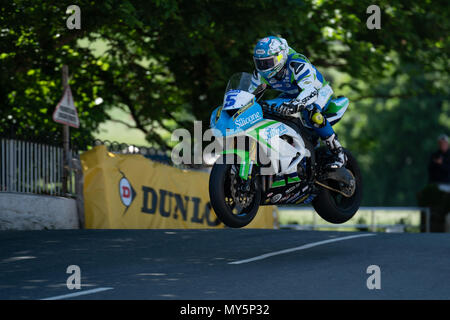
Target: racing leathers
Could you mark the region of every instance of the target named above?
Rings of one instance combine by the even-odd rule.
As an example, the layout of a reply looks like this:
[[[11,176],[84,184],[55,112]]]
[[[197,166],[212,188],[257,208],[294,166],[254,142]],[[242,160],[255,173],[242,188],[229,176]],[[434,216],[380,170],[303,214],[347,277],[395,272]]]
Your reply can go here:
[[[254,70],[250,91],[253,92],[262,84],[282,92],[280,98],[291,99],[290,103],[281,105],[276,111],[284,115],[288,115],[294,112],[301,112],[301,115],[307,126],[313,129],[321,138],[326,144],[335,156],[333,161],[327,164],[326,167],[333,169],[341,167],[345,164],[346,159],[342,148],[333,129],[322,112],[328,105],[332,98],[333,90],[323,76],[310,62],[305,56],[289,48],[289,54],[285,66],[276,75],[269,79],[264,78],[258,71]]]

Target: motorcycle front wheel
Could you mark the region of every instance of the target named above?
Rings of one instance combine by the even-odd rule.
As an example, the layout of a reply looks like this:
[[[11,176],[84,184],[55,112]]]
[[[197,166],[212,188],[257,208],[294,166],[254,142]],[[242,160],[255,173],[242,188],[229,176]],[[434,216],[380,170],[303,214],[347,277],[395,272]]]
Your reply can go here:
[[[253,220],[257,213],[261,199],[261,190],[257,179],[253,179],[246,186],[246,182],[239,177],[239,164],[227,164],[215,163],[210,174],[209,185],[210,203],[219,220],[229,227],[234,228],[241,228],[247,225]],[[244,187],[248,187],[248,190]]]

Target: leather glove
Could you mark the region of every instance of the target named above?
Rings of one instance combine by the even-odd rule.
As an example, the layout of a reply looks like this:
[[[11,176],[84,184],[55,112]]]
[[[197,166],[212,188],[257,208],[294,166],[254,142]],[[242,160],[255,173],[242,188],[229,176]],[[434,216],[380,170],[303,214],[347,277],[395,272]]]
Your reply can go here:
[[[300,105],[298,104],[294,104],[290,102],[286,103],[281,104],[278,110],[279,113],[285,116],[289,116],[299,111],[300,109]]]
[[[305,108],[310,111],[312,110],[314,105],[312,103],[308,104],[315,96],[318,96],[319,90],[315,89],[307,96],[302,99],[296,98],[287,103],[286,108],[280,109],[280,114],[282,111],[284,115],[290,115],[300,111],[301,109]],[[284,103],[281,107],[283,107]]]

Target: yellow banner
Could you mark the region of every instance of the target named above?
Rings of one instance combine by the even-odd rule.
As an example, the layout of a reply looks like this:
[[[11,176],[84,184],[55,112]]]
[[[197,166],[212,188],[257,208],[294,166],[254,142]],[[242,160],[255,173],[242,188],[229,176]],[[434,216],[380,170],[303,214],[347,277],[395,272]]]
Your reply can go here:
[[[208,189],[209,173],[187,170],[183,170],[149,160],[141,155],[121,155],[108,152],[105,146],[98,146],[81,155],[84,177],[85,227],[95,229],[154,229],[158,228],[167,229],[196,228],[223,228],[224,226],[217,218],[209,202],[209,194]],[[270,206],[262,206],[255,218],[247,227],[252,228],[273,228],[276,217],[276,207]]]

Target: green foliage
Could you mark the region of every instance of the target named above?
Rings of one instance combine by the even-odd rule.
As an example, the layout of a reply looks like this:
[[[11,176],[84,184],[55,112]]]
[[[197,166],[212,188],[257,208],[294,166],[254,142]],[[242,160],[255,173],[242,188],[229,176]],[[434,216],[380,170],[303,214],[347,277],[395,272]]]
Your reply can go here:
[[[443,115],[450,115],[449,89],[435,90],[439,81],[449,81],[448,76],[438,73],[432,74],[423,72],[421,67],[416,65],[405,65],[388,74],[385,79],[372,86],[370,82],[360,86],[360,90],[370,94],[353,104],[347,115],[343,119],[338,131],[344,136],[345,145],[355,152],[362,168],[365,185],[364,205],[394,205],[415,204],[415,195],[426,183],[428,178],[427,167],[430,154],[437,149],[436,139],[439,134],[450,130],[450,122],[441,121]]]

